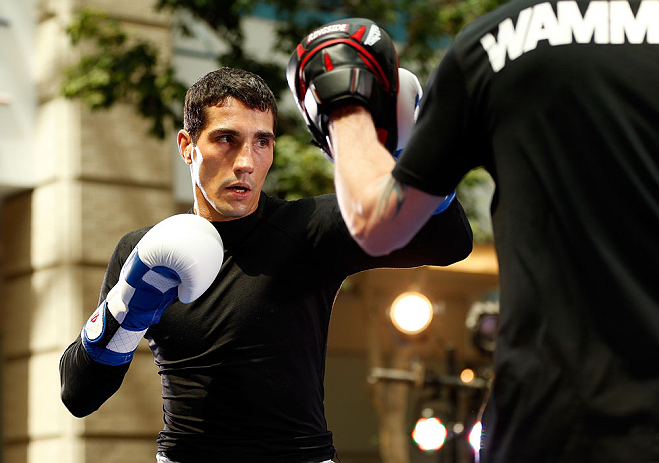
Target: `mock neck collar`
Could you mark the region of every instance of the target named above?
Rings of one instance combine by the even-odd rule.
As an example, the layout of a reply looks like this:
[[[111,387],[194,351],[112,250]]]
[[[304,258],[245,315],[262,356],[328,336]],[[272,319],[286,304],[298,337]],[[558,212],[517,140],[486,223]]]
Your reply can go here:
[[[258,205],[256,210],[247,216],[227,221],[215,221],[211,222],[221,236],[226,253],[230,251],[244,239],[263,217],[263,213],[267,196],[261,191]]]

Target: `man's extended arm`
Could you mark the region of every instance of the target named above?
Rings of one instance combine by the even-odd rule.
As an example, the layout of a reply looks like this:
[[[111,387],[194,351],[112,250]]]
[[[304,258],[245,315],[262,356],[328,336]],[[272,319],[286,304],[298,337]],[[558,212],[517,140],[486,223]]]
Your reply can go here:
[[[403,247],[385,255],[375,257],[366,253],[354,239],[348,230],[339,208],[336,195],[324,195],[315,198],[314,214],[305,220],[313,243],[315,258],[335,276],[340,279],[362,271],[377,268],[409,268],[429,265],[434,266],[447,266],[464,259],[471,253],[473,246],[473,236],[469,222],[459,201],[455,200],[441,213],[432,215],[410,241]]]
[[[61,387],[60,394],[62,402],[74,416],[81,417],[91,414],[119,389],[130,364],[115,366],[107,365],[94,361],[84,349],[81,337],[79,337],[66,349],[61,358],[59,366]],[[99,297],[99,304],[106,299],[108,292],[117,283],[123,264],[135,245],[147,230],[145,229],[126,234],[118,243],[109,261],[104,277]]]

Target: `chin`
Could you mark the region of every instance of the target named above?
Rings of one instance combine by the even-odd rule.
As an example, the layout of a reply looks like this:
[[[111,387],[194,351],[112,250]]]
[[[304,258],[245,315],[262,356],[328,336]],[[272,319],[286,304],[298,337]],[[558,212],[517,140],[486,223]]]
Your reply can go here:
[[[223,216],[230,218],[240,218],[250,214],[255,208],[255,204],[242,204],[235,206],[225,204],[224,206],[213,205],[216,211]]]

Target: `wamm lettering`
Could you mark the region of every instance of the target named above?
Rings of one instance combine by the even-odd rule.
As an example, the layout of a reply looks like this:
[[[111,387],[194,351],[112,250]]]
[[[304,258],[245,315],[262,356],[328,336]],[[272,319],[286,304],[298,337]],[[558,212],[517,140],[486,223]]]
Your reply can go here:
[[[520,11],[515,25],[510,17],[499,23],[497,36],[487,32],[479,41],[487,53],[493,72],[499,72],[506,65],[506,56],[511,61],[535,49],[541,40],[546,40],[552,47],[574,43],[619,44],[625,43],[638,44],[645,42],[652,44],[659,44],[659,0],[642,0],[635,15],[628,1],[591,1],[583,16],[576,1],[558,1],[555,10],[549,2],[538,4]]]

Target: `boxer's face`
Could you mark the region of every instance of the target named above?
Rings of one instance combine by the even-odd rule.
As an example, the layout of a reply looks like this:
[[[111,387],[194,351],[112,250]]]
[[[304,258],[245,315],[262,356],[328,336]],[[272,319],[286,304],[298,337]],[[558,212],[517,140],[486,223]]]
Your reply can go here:
[[[275,141],[273,130],[274,122],[272,113],[250,109],[245,104],[233,98],[229,98],[220,106],[206,107],[206,124],[200,135],[195,148],[191,143],[181,139],[183,131],[179,132],[179,145],[184,159],[191,167],[196,213],[212,221],[225,221],[243,217],[250,214],[256,210],[261,190],[267,174],[272,164]]]

